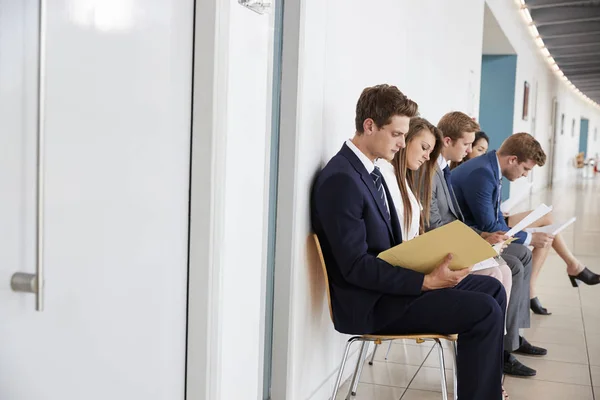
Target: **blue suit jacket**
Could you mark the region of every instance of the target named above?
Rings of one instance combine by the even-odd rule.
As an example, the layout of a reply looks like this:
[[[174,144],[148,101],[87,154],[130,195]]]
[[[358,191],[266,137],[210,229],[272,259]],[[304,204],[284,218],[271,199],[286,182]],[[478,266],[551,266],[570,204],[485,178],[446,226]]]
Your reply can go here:
[[[379,195],[371,177],[358,157],[344,144],[341,150],[329,162],[319,174],[313,187],[311,217],[314,230],[320,241],[328,273],[332,305],[334,327],[341,333],[364,334],[377,332],[400,318],[408,305],[421,294],[424,275],[415,271],[393,266],[378,258],[377,254],[402,242],[400,225],[394,204],[384,183],[391,219],[387,218],[385,208],[376,200]]]
[[[500,210],[500,183],[501,179],[495,150],[485,155],[477,157],[462,164],[452,171],[452,184],[460,207],[465,217],[465,223],[485,232],[508,231],[509,229]],[[517,239],[515,243],[523,244],[527,237],[526,232],[521,231],[516,234]]]

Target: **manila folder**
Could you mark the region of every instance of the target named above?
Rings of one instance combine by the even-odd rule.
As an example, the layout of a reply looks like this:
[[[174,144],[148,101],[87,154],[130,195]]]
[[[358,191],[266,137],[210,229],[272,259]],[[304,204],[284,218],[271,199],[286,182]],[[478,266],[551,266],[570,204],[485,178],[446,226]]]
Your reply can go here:
[[[447,254],[454,254],[450,265],[450,269],[455,270],[463,269],[498,255],[491,245],[482,238],[473,230],[458,220],[451,223],[430,231],[411,240],[402,243],[379,254],[379,258],[394,266],[402,267],[426,274],[430,273],[443,261]]]

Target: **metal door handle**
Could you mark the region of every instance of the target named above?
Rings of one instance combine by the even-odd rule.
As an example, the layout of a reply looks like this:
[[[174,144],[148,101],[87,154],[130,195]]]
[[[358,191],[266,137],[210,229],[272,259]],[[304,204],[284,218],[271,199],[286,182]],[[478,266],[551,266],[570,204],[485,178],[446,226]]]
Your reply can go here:
[[[38,27],[38,83],[37,122],[37,146],[36,165],[37,169],[36,200],[36,253],[35,260],[37,273],[33,274],[18,272],[13,275],[11,279],[11,287],[14,291],[32,293],[36,293],[36,311],[43,311],[44,307],[44,262],[43,258],[44,242],[44,169],[45,162],[44,155],[44,145],[45,133],[44,129],[45,107],[45,88],[46,34],[46,0],[39,0]]]

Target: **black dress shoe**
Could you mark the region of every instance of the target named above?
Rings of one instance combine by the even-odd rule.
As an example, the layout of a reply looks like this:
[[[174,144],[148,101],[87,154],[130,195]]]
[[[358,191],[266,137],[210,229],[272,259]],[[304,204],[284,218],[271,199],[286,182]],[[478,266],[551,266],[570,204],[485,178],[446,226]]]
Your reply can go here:
[[[503,370],[504,374],[507,375],[517,376],[524,377],[531,377],[537,374],[536,370],[533,369],[526,366],[519,361],[514,356],[510,355],[509,359],[504,361]]]
[[[521,337],[520,338],[520,347],[516,350],[513,352],[526,355],[543,356],[547,354],[547,350],[543,348],[535,346],[529,343],[525,338]]]
[[[530,299],[530,307],[532,311],[536,314],[541,315],[550,315],[553,313],[548,312],[548,310],[542,306],[538,298],[536,297],[532,299]]]
[[[578,287],[578,281],[582,282],[588,285],[595,285],[600,283],[600,275],[596,274],[590,271],[586,266],[583,271],[578,274],[579,275],[573,276],[569,275],[569,278],[573,287]]]

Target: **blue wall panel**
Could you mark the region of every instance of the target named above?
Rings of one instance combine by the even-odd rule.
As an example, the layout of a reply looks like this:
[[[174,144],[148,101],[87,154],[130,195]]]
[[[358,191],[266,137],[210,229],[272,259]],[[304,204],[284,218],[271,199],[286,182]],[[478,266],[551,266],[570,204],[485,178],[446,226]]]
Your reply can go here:
[[[479,119],[482,130],[486,132],[490,138],[490,150],[497,150],[505,139],[514,133],[513,129],[517,55],[483,55],[482,60],[481,85]],[[509,182],[503,178],[502,195],[503,201],[509,197]]]

